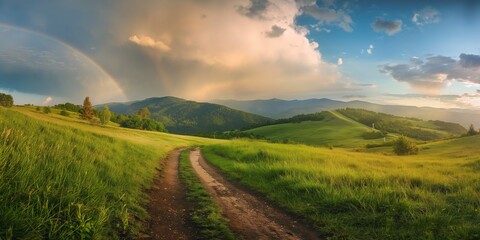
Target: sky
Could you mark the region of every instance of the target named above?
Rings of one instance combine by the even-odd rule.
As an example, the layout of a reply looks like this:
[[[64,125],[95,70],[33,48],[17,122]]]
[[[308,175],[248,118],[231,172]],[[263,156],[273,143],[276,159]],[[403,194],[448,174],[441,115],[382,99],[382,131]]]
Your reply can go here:
[[[378,103],[453,108],[480,109],[480,4],[475,1],[433,1],[415,0],[400,1],[280,0],[155,0],[103,0],[0,0],[0,91],[12,94],[18,104],[50,105],[65,102],[81,103],[85,96],[90,96],[94,103],[136,100],[167,95],[202,101],[218,99],[237,99],[241,100],[279,98],[286,99],[330,98],[345,101],[360,100]]]

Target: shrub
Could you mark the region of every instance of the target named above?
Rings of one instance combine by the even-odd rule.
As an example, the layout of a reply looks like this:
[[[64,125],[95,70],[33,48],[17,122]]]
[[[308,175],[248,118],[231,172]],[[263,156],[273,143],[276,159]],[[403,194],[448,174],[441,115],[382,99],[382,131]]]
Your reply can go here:
[[[46,114],[52,113],[51,112],[51,111],[50,107],[46,106],[43,108],[43,112]]]
[[[62,111],[61,109],[60,115],[65,116],[69,116],[70,115],[64,108]]]
[[[393,151],[398,155],[413,155],[418,153],[418,149],[417,144],[403,136],[402,136],[398,138],[393,142]]]

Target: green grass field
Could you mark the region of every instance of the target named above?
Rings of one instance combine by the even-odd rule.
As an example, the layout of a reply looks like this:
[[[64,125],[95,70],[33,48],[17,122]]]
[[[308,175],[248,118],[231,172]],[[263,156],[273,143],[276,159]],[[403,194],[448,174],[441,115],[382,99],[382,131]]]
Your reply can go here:
[[[203,145],[204,154],[208,160],[234,179],[266,196],[280,206],[302,217],[326,237],[335,239],[480,239],[480,153],[480,136],[451,139],[421,145],[419,155],[398,157],[391,153],[391,147],[381,147],[362,152],[341,148],[333,149],[286,144],[273,144],[260,141],[225,141],[121,128],[113,124],[106,126],[95,126],[80,119],[73,112],[69,117],[61,116],[55,108],[51,114],[45,114],[32,107],[14,107],[10,109],[0,108],[0,239],[35,238],[66,239],[94,238],[99,239],[132,238],[141,230],[140,221],[147,216],[143,207],[149,202],[143,190],[151,185],[153,176],[161,158],[174,148]],[[323,139],[315,144],[358,148],[368,141],[357,136],[371,132],[369,128],[332,112],[331,118],[321,122],[318,130]],[[181,169],[183,177],[192,190],[191,198],[206,200],[183,155]],[[207,201],[195,206],[198,211],[213,210],[212,202]],[[315,131],[309,129],[299,135],[306,137]],[[284,134],[287,130],[276,129],[270,131]],[[306,127],[299,127],[293,132],[303,131]],[[313,124],[311,121],[291,125]],[[344,136],[351,136],[347,142]]]
[[[269,139],[278,141],[289,140],[294,142],[320,146],[347,147],[362,147],[368,144],[380,144],[384,142],[383,137],[372,139],[366,139],[361,135],[370,133],[375,130],[371,128],[347,118],[335,111],[327,111],[329,113],[325,119],[321,121],[306,121],[299,123],[288,123],[265,126],[245,131],[247,132],[266,137]],[[394,136],[388,135],[386,140],[389,140]]]
[[[251,141],[234,141],[222,144],[208,146],[203,149],[206,159],[237,181],[264,194],[268,198],[313,224],[324,235],[333,239],[480,239],[480,151],[478,147],[480,143],[480,136],[474,136],[423,145],[419,155],[399,157],[377,153],[363,153],[340,149],[319,148],[297,145],[275,144]]]
[[[207,143],[212,140],[119,128],[113,125],[104,127],[92,125],[79,119],[74,113],[69,117],[60,116],[54,112],[47,115],[30,107],[15,107],[11,109],[0,108],[0,239],[35,239],[39,238],[56,239],[102,239],[129,238],[137,234],[140,229],[139,220],[147,216],[143,206],[148,203],[148,198],[142,190],[149,187],[160,159],[169,151],[177,147],[200,143]]]

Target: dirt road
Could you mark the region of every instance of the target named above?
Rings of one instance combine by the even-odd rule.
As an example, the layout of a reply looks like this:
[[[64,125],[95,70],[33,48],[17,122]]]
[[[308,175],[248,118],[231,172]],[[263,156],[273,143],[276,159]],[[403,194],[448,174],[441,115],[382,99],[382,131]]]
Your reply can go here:
[[[178,172],[178,161],[181,150],[174,150],[169,155],[164,166],[164,169],[160,171],[154,181],[154,187],[148,191],[150,199],[148,210],[150,217],[148,224],[148,233],[149,237],[141,238],[144,239],[167,240],[176,239],[180,240],[193,239],[193,228],[188,224],[187,219],[188,218],[187,205],[185,190],[180,183]]]
[[[236,234],[244,239],[319,239],[317,234],[288,216],[248,192],[244,191],[225,180],[215,169],[207,164],[201,155],[200,151],[198,148],[190,153],[190,160],[194,170],[211,195],[214,200],[219,206],[224,214],[229,220],[229,225]]]

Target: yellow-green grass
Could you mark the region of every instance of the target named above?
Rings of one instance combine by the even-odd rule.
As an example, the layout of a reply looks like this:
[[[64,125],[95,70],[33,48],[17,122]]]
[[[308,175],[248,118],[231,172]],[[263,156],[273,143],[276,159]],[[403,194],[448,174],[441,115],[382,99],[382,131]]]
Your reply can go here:
[[[354,121],[346,117],[335,111],[327,111],[330,113],[323,121],[306,121],[299,123],[290,123],[270,125],[257,128],[246,131],[247,132],[266,137],[269,139],[278,141],[289,140],[294,142],[307,144],[309,145],[343,147],[362,147],[368,144],[380,144],[384,142],[384,138],[382,137],[374,139],[365,139],[361,135],[370,133],[375,130],[360,123]],[[393,137],[393,135],[388,135],[387,140]]]
[[[186,150],[181,153],[179,165],[179,174],[182,181],[185,185],[187,189],[187,199],[190,204],[189,209],[189,213],[190,219],[196,228],[197,232],[195,238],[199,240],[203,239],[208,240],[214,239],[219,240],[232,240],[236,238],[228,226],[227,220],[222,215],[220,210],[194,172],[189,159],[190,150]]]
[[[37,239],[41,238],[54,239],[101,239],[130,238],[136,235],[140,229],[139,220],[144,219],[147,215],[143,207],[149,199],[142,191],[150,186],[160,159],[174,148],[194,144],[207,144],[213,140],[119,128],[115,126],[95,126],[79,119],[74,113],[69,117],[60,116],[55,112],[48,114],[25,107],[15,107],[11,109],[0,108],[0,239],[18,238]]]
[[[297,214],[315,226],[318,231],[333,239],[480,239],[480,147],[480,136],[475,136],[423,145],[419,155],[411,156],[388,156],[381,154],[355,152],[337,148],[329,149],[297,145],[274,144],[255,141],[234,141],[222,144],[208,146],[203,149],[206,159],[231,177],[259,192],[286,209]]]

